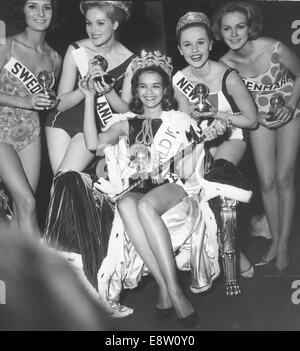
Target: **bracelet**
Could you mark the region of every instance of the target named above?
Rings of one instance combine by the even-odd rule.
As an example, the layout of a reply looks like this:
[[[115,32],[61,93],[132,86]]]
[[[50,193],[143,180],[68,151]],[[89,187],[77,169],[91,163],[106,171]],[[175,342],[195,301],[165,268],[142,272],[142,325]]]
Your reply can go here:
[[[226,118],[224,119],[226,126],[226,128],[230,128],[232,125],[232,120],[230,118]]]

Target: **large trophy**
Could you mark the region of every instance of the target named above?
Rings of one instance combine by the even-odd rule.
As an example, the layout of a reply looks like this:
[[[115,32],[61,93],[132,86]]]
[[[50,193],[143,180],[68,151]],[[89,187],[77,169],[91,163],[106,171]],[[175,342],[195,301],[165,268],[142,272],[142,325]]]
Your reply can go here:
[[[275,93],[270,99],[271,110],[267,113],[268,117],[265,119],[268,121],[275,121],[276,119],[276,113],[277,109],[283,106],[284,106],[285,102],[284,97],[280,94]]]
[[[196,111],[201,112],[209,112],[212,110],[212,106],[208,100],[207,99],[207,98],[209,94],[209,88],[204,84],[200,83],[196,85],[194,89],[194,94],[197,96],[198,100],[196,103]]]
[[[104,72],[106,71],[108,67],[108,63],[106,59],[102,56],[100,55],[96,55],[90,62],[91,65],[97,65],[101,67],[101,68]],[[104,82],[109,85],[113,84],[114,82],[113,78],[107,73],[106,73],[102,75],[94,78],[94,81],[99,82],[100,82],[101,85]]]
[[[53,82],[53,76],[47,71],[42,71],[38,74],[37,79],[39,83],[42,87],[43,89],[43,93],[48,96],[51,101],[51,108],[56,105],[57,101],[57,98],[55,93],[51,88],[51,86]]]

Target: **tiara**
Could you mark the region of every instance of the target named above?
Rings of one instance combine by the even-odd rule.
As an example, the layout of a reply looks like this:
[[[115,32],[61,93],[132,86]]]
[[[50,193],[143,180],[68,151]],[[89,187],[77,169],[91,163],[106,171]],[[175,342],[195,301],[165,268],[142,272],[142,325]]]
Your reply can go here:
[[[210,20],[209,19],[204,13],[200,12],[187,12],[186,14],[179,18],[176,28],[176,33],[183,27],[189,24],[200,23],[202,23],[206,25],[210,28],[211,28]]]
[[[115,1],[97,0],[81,0],[80,5],[80,9],[83,14],[83,5],[91,5],[99,3],[100,4],[110,4],[121,9],[125,12],[126,18],[127,19],[129,18],[131,9],[132,1]]]
[[[144,50],[142,50],[141,55],[137,57],[132,60],[132,70],[134,75],[139,69],[150,67],[153,66],[159,67],[168,74],[170,78],[173,70],[172,62],[171,58],[167,56],[162,54],[161,52],[157,50],[152,52],[147,52]]]

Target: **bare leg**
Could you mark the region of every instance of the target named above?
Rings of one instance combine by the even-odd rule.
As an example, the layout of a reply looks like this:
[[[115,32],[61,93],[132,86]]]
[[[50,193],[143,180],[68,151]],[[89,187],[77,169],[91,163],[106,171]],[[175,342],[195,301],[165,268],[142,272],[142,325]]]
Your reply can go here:
[[[276,149],[275,145],[276,141],[276,132],[268,129],[262,126],[261,125],[258,129],[250,133],[254,158],[258,173],[264,208],[272,236],[272,244],[263,259],[266,262],[270,261],[275,258],[279,237],[279,222],[278,199],[275,175],[276,170],[275,167]]]
[[[49,156],[50,161],[53,173],[55,175],[59,167],[63,160],[65,154],[67,150],[69,143],[71,139],[67,132],[62,129],[56,128],[46,127],[45,130],[46,137]]]
[[[288,250],[288,241],[292,224],[295,200],[295,190],[294,181],[298,149],[299,147],[300,124],[300,120],[297,118],[281,128],[277,130],[277,159],[276,178],[277,182],[280,226],[280,235],[277,249],[276,260],[276,265],[280,272],[283,270],[289,265]]]
[[[190,302],[185,296],[177,279],[176,268],[170,236],[169,232],[164,223],[161,217],[161,215],[181,201],[186,195],[184,191],[180,186],[173,184],[166,184],[154,189],[145,195],[138,203],[138,214],[142,224],[149,245],[155,257],[167,287],[169,296],[179,318],[184,318],[190,315],[194,312],[194,309]]]
[[[20,159],[27,178],[33,192],[35,193],[38,185],[40,172],[41,160],[41,143],[39,139],[38,141],[29,145],[24,149],[19,152],[18,155]]]
[[[78,133],[73,137],[69,143],[68,147],[61,163],[58,169],[62,171],[67,171],[72,170],[80,172],[84,170],[93,159],[96,156],[86,148],[83,133]]]
[[[0,164],[6,166],[0,168],[0,177],[3,181],[11,195],[13,200],[13,216],[10,224],[10,228],[15,231],[22,233],[24,233],[30,237],[40,238],[40,233],[36,218],[35,199],[30,185],[28,181],[21,162],[17,154],[11,146],[0,142]]]
[[[149,245],[143,228],[140,222],[137,212],[137,204],[139,200],[144,194],[136,193],[132,192],[118,202],[118,209],[121,217],[123,221],[125,230],[128,236],[132,242],[137,251],[142,258],[148,268],[155,279],[158,285],[159,289],[159,296],[157,304],[157,308],[168,308],[171,306],[171,302],[169,298],[166,285],[159,266],[155,257]]]

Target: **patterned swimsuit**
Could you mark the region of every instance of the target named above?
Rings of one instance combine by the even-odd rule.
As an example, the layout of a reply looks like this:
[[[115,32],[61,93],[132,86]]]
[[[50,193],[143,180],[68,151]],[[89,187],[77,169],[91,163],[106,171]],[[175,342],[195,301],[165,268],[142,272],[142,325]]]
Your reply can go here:
[[[11,107],[0,105],[0,142],[11,145],[17,153],[40,138],[40,124],[38,112],[26,109],[14,107]],[[0,92],[11,95],[22,97],[30,95],[28,91],[18,78],[14,77],[6,68],[13,56],[14,39],[12,40],[11,49],[11,57],[7,64],[5,65],[0,73]],[[53,50],[54,55],[57,54]]]
[[[270,100],[272,96],[276,93],[278,93],[284,97],[285,101],[288,101],[292,91],[294,84],[293,80],[290,79],[288,70],[279,62],[279,48],[280,42],[276,42],[274,46],[270,62],[270,65],[266,72],[253,77],[243,78],[246,85],[248,89],[251,93],[257,105],[259,112],[269,112],[270,108]],[[294,118],[300,116],[300,108],[299,103],[294,115]]]

